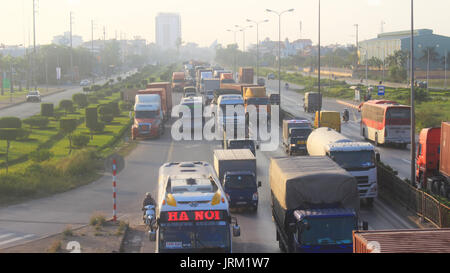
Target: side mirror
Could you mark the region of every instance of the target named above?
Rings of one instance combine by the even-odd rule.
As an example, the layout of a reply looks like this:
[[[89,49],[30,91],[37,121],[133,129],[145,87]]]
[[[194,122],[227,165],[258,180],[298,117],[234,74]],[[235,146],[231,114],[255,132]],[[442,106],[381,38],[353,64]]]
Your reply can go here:
[[[257,183],[258,187],[262,187],[262,185],[261,181],[258,181],[258,185]]]
[[[367,221],[363,221],[363,230],[365,231],[369,230],[368,224],[369,225]]]
[[[154,231],[149,231],[149,240],[153,242],[156,241],[156,232]]]
[[[379,162],[381,161],[380,154],[378,153],[376,153],[376,161]]]

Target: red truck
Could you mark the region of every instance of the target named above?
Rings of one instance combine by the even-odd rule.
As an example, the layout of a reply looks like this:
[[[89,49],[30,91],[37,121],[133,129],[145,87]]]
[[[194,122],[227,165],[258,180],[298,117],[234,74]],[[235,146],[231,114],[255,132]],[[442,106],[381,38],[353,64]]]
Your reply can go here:
[[[184,87],[185,87],[185,72],[173,72],[172,79],[172,88],[174,92],[182,92]]]
[[[249,84],[231,83],[221,83],[220,88],[221,89],[235,90],[240,91],[242,96],[244,96],[244,94],[245,88],[252,87],[260,87],[257,85],[253,84]]]
[[[241,67],[239,70],[239,83],[248,84],[253,84],[254,82],[254,69],[250,67]]]
[[[411,230],[386,230],[364,231],[353,231],[353,253],[450,253],[450,229],[413,229]]]
[[[164,120],[169,120],[171,116],[172,108],[172,86],[170,82],[155,82],[147,85],[147,89],[151,89],[160,88],[164,89],[163,95],[162,93],[161,95],[162,107],[164,114]]]
[[[443,122],[440,128],[428,128],[424,129],[420,132],[419,141],[416,158],[416,181],[422,188],[427,189],[434,194],[440,195],[450,200],[450,122]]]
[[[139,137],[144,138],[158,138],[164,134],[164,129],[163,116],[161,108],[161,103],[160,96],[156,94],[139,94],[134,107],[135,116],[134,117],[134,123],[131,130],[132,138],[134,140]]]

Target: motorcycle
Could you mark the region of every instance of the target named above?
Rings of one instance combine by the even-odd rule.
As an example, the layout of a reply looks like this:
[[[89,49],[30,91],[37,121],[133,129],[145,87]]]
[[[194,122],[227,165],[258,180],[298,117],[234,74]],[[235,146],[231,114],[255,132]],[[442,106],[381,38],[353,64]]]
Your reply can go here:
[[[349,120],[349,113],[348,112],[344,112],[343,115],[343,117],[342,118],[345,123],[347,123]]]
[[[155,210],[155,206],[153,205],[147,205],[149,206],[145,206],[143,210],[145,210],[144,219],[145,225],[149,227],[149,238],[153,237],[155,235],[154,228],[154,227],[156,223]]]
[[[285,85],[285,89],[288,90],[289,90],[289,84],[287,82]]]

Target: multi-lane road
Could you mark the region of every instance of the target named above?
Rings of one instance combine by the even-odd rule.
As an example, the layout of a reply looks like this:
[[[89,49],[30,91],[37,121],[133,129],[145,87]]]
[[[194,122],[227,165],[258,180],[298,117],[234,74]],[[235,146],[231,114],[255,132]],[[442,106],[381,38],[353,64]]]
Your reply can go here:
[[[60,232],[68,225],[75,227],[88,223],[90,216],[95,212],[102,212],[107,216],[112,215],[112,177],[106,173],[102,178],[93,183],[68,192],[37,200],[30,201],[17,205],[0,208],[0,249],[18,244]],[[170,124],[166,124],[166,133],[161,139],[140,141],[135,149],[126,159],[126,167],[118,176],[118,210],[119,218],[126,220],[132,224],[142,224],[142,216],[141,207],[145,192],[150,192],[156,196],[157,188],[158,170],[161,165],[170,161],[204,161],[213,162],[213,150],[222,148],[219,142],[193,141],[173,141],[170,134]],[[271,218],[270,188],[268,177],[270,158],[276,156],[285,156],[284,152],[280,146],[276,151],[268,152],[257,151],[257,165],[258,177],[263,185],[260,189],[260,199],[257,213],[234,212],[241,227],[241,236],[233,239],[233,248],[235,252],[279,252],[278,245],[275,239],[275,228]],[[396,210],[380,200],[376,200],[373,208],[363,208],[361,212],[362,219],[369,222],[369,229],[407,229],[417,227],[407,217],[398,214]],[[283,107],[297,115],[304,114],[299,112],[302,101],[301,96],[294,92],[284,90],[282,94]],[[359,116],[355,113],[353,122],[344,125],[344,134],[357,138],[360,133],[356,122]],[[324,107],[331,110],[343,109],[340,105],[330,100],[325,100]],[[386,155],[396,156],[400,152],[408,151],[392,150],[387,148],[382,150],[382,158],[385,162]],[[146,245],[140,249],[150,252],[154,251],[153,244],[142,238]],[[174,104],[178,104],[180,100],[180,94],[174,94]],[[274,82],[268,82],[268,88],[273,91]],[[396,159],[392,157],[392,163]]]

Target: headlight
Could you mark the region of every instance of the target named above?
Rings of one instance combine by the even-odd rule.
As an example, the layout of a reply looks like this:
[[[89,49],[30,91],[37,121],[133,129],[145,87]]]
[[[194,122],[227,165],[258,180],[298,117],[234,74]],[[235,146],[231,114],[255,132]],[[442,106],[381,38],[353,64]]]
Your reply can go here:
[[[296,144],[292,144],[289,146],[294,147],[296,146]]]
[[[258,199],[258,193],[256,193],[258,192],[254,193],[252,199],[253,201],[257,201]]]

